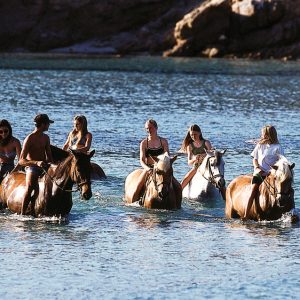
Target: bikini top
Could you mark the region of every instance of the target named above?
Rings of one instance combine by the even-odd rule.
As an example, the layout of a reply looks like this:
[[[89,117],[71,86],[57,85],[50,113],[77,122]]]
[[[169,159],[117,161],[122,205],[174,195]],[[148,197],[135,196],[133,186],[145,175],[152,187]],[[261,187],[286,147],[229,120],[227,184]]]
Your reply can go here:
[[[160,142],[160,146],[157,148],[152,148],[148,147],[148,137],[147,139],[147,144],[145,152],[146,157],[156,157],[164,153],[164,149],[162,143],[161,138],[159,138]]]
[[[78,142],[78,138],[79,137],[75,136],[71,139],[71,146],[78,145],[83,145],[83,146],[85,145],[87,140],[86,136],[81,137],[81,138]]]
[[[17,152],[16,154],[16,151],[12,151],[7,153],[3,152],[0,152],[1,157],[2,156],[6,156],[5,157],[12,160],[13,161],[16,156]]]
[[[192,151],[193,155],[203,154],[207,153],[205,152],[205,148],[207,151],[207,148],[205,144],[205,140],[203,140],[202,145],[201,143],[200,147],[196,147],[192,141],[191,143]]]

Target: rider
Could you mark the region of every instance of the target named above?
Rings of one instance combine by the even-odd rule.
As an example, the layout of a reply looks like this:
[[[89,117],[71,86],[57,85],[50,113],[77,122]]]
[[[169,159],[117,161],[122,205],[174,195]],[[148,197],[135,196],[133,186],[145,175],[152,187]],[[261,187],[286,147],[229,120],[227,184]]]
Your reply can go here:
[[[200,127],[195,124],[189,128],[185,138],[182,143],[181,149],[183,152],[188,154],[188,165],[193,166],[193,167],[185,176],[181,183],[182,189],[189,183],[196,173],[198,168],[201,164],[206,155],[206,150],[211,150],[212,148],[210,141],[204,139]]]
[[[22,205],[21,214],[25,214],[28,206],[31,201],[33,210],[34,209],[35,199],[38,192],[38,178],[44,173],[44,169],[48,167],[48,163],[53,161],[50,146],[50,140],[49,136],[43,133],[49,129],[50,123],[54,123],[54,121],[50,120],[47,114],[38,114],[34,119],[35,125],[36,127],[34,131],[25,138],[22,152],[21,152],[19,164],[25,167],[26,175],[26,190],[24,198]],[[34,190],[34,196],[31,195]]]
[[[0,121],[0,184],[5,174],[11,172],[14,168],[14,160],[16,156],[20,158],[21,149],[21,145],[19,140],[12,135],[12,128],[10,124],[7,120],[4,119]]]
[[[73,150],[78,150],[85,153],[89,151],[91,146],[92,140],[92,135],[89,131],[88,133],[87,124],[87,120],[85,116],[81,115],[77,116],[75,116],[73,121],[74,125],[74,126],[73,130],[69,133],[67,140],[63,146],[63,150],[68,150],[69,148]]]
[[[143,140],[140,144],[140,163],[143,168],[143,171],[139,177],[136,189],[133,193],[132,202],[139,200],[142,188],[144,187],[146,180],[148,176],[151,172],[154,164],[154,160],[152,159],[166,152],[169,154],[169,148],[167,139],[161,137],[157,135],[158,127],[157,122],[152,119],[148,119],[145,124],[145,129],[148,133],[148,137]]]
[[[263,127],[261,131],[261,137],[251,154],[253,161],[254,171],[251,183],[251,192],[248,200],[247,205],[243,219],[248,219],[250,209],[257,194],[260,185],[266,177],[266,176],[270,174],[271,168],[276,162],[280,155],[284,155],[283,149],[278,140],[277,136],[277,132],[274,126],[268,125]]]

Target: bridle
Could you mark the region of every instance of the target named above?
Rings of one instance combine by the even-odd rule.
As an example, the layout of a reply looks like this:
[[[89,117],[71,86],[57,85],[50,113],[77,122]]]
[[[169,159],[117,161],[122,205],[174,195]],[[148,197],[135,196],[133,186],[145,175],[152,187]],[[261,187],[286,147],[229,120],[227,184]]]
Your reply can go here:
[[[278,192],[275,182],[275,178],[274,177],[274,182],[273,186],[271,183],[271,179],[267,180],[269,177],[268,175],[263,181],[270,195],[274,197],[275,201],[276,202],[278,207],[282,207],[282,205],[280,205],[280,201],[277,198],[278,195],[285,196],[290,199],[292,190],[291,186],[288,191],[289,192],[283,193],[285,192]]]
[[[213,173],[211,166],[210,160],[215,157],[213,156],[210,157],[208,157],[207,160],[205,168],[206,170],[208,167],[209,172],[209,176],[210,177],[206,178],[203,173],[202,175],[206,180],[212,184],[217,188],[219,189],[218,185],[217,187],[217,183],[216,179],[220,177],[223,178],[224,178],[224,175],[220,174],[222,173],[214,174]]]
[[[63,187],[58,183],[57,182],[55,178],[50,175],[46,169],[42,168],[43,172],[49,177],[50,181],[54,184],[62,191],[70,193],[73,193],[78,191],[81,190],[81,187],[86,184],[90,184],[90,181],[85,180],[85,181],[78,182],[74,180],[73,179],[72,177],[76,178],[74,177],[76,176],[72,176],[71,178],[73,182],[77,184],[77,188],[75,190],[73,189],[67,189],[64,187]],[[74,171],[73,174],[75,173]]]

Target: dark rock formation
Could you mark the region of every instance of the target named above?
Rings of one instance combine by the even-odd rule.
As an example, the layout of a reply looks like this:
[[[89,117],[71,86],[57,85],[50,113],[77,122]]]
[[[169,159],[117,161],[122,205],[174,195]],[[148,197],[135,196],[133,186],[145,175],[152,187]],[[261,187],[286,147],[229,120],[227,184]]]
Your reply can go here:
[[[167,0],[13,0],[8,1],[0,1],[0,52],[62,52],[112,54],[148,54],[172,56],[231,57],[280,58],[300,58],[300,0]]]
[[[41,52],[59,48],[64,48],[57,51],[91,52],[98,53],[132,53],[139,52],[158,53],[171,47],[175,42],[172,34],[175,24],[189,11],[197,6],[202,1],[190,0],[79,0],[11,0],[0,2],[0,51],[24,51]]]
[[[205,2],[190,13],[177,23],[174,32],[176,43],[172,49],[165,52],[165,56],[199,56],[210,57],[219,56],[268,58],[272,57],[277,58],[296,58],[300,57],[300,0],[285,1],[277,0],[211,0]]]

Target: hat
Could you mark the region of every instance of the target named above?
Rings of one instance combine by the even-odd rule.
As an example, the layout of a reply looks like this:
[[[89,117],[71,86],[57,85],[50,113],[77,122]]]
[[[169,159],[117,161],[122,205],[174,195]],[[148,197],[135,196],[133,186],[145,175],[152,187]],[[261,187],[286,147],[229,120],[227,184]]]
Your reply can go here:
[[[34,122],[37,123],[41,124],[42,123],[46,124],[49,123],[54,123],[54,121],[49,119],[49,118],[47,114],[39,114],[34,118]]]

